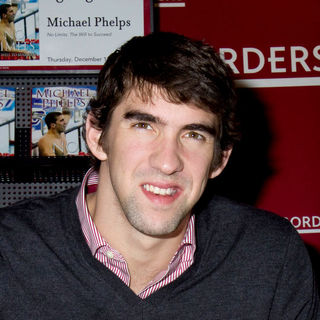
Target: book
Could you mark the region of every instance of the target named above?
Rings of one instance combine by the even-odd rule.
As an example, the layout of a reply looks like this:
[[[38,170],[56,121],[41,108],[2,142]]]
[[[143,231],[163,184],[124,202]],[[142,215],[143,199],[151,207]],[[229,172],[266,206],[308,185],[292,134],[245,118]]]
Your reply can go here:
[[[0,87],[0,156],[10,156],[14,155],[15,131],[15,88],[5,87]]]
[[[85,143],[82,137],[83,114],[91,98],[96,95],[96,86],[77,86],[73,87],[67,86],[61,87],[38,87],[32,88],[32,132],[31,136],[32,142],[31,156],[67,156],[71,155],[76,156],[87,155],[87,151]]]
[[[39,44],[39,5],[38,0],[20,0],[10,1],[0,0],[1,10],[7,13],[2,17],[9,26],[7,29],[0,26],[0,60],[39,60],[40,58],[39,51],[40,53]]]

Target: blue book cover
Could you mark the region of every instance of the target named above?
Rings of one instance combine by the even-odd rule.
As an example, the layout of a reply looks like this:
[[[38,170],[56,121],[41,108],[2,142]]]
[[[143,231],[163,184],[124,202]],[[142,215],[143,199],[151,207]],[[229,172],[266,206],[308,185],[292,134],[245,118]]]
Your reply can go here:
[[[32,89],[32,147],[31,156],[58,156],[81,155],[86,155],[87,151],[84,140],[82,138],[82,134],[83,114],[91,98],[96,95],[96,86],[76,86],[74,87],[65,86],[61,87],[36,87]]]
[[[39,35],[39,5],[38,0],[24,0],[14,1],[0,0],[1,12],[5,13],[1,18],[5,23],[0,25],[0,60],[40,60]],[[8,25],[8,27],[4,27],[4,25]]]
[[[15,131],[15,89],[8,87],[0,87],[0,156],[10,156],[14,155]]]

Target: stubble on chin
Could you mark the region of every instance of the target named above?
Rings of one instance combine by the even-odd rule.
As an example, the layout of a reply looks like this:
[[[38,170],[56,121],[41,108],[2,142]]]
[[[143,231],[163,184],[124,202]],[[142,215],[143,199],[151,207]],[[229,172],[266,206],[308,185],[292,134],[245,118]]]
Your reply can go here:
[[[124,215],[127,220],[132,227],[138,231],[145,235],[156,237],[171,236],[169,235],[175,234],[180,231],[181,228],[184,229],[186,223],[182,223],[186,220],[186,216],[190,216],[190,209],[183,205],[181,205],[174,210],[174,212],[166,212],[166,210],[161,210],[159,207],[159,210],[151,209],[154,215],[154,211],[158,211],[157,214],[168,217],[160,220],[163,220],[159,222],[155,221],[152,221],[147,211],[142,204],[139,204],[137,200],[134,196],[131,196],[120,204]]]

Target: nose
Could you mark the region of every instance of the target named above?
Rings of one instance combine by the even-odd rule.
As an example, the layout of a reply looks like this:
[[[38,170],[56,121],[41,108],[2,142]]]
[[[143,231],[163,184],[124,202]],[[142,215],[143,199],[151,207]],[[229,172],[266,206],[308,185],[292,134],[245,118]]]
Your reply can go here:
[[[151,153],[150,158],[149,157],[151,167],[166,175],[171,175],[175,173],[183,170],[184,165],[181,152],[181,147],[175,137],[170,138],[166,138],[162,137],[161,141],[154,142],[154,146]]]

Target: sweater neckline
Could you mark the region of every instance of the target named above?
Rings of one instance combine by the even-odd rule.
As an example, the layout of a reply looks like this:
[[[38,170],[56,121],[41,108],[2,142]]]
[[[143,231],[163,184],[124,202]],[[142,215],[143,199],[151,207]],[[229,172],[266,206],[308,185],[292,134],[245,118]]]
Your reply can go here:
[[[194,279],[199,263],[196,258],[197,254],[195,254],[195,261],[183,274],[174,281],[153,293],[148,297],[144,299],[141,298],[137,295],[120,279],[109,270],[105,266],[92,256],[90,249],[87,244],[84,236],[81,227],[76,206],[76,198],[79,188],[75,188],[70,195],[71,199],[68,200],[68,206],[62,215],[63,219],[63,223],[70,246],[68,247],[72,251],[77,263],[81,265],[87,271],[95,285],[100,286],[104,283],[105,285],[110,286],[115,293],[124,301],[134,307],[138,305],[151,306],[155,306],[161,304],[164,300],[169,299],[172,294],[186,281],[189,279]]]

